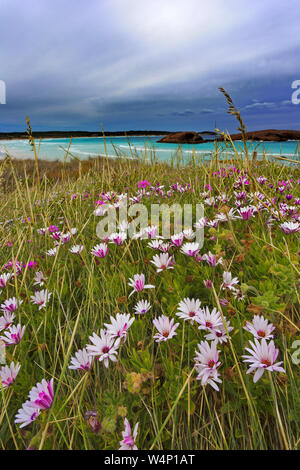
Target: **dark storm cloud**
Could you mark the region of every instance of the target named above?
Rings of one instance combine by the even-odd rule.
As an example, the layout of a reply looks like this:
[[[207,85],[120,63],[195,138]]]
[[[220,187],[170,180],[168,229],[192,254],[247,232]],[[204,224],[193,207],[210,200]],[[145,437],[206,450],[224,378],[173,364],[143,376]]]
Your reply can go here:
[[[300,127],[300,106],[290,105],[292,80],[299,79],[298,69],[300,44],[300,28],[297,13],[299,7],[298,0],[290,0],[288,6],[280,0],[267,0],[245,4],[238,0],[203,2],[188,0],[184,3],[178,0],[150,0],[146,2],[138,0],[46,0],[40,1],[0,0],[0,64],[0,79],[7,83],[7,105],[0,105],[0,130],[24,128],[25,118],[29,115],[35,128],[71,128],[96,129],[102,121],[110,129],[134,127],[152,128],[207,128],[217,121],[219,126],[233,127],[232,120],[226,114],[226,106],[217,86],[224,86],[233,96],[250,126],[265,127],[276,124],[282,127]]]

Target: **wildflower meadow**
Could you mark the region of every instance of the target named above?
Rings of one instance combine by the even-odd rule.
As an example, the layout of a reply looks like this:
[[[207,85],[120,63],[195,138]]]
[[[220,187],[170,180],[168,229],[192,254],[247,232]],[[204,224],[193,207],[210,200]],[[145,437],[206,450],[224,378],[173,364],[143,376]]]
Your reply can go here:
[[[40,178],[37,145],[31,137],[37,163],[31,174],[21,177],[9,155],[1,164],[1,175],[9,168],[12,184],[10,189],[2,187],[1,221],[0,328],[1,351],[0,382],[0,448],[5,449],[97,450],[272,449],[298,449],[300,445],[300,369],[295,343],[300,336],[299,285],[300,175],[298,162],[267,158],[258,160],[239,144],[232,144],[234,157],[224,160],[217,154],[207,162],[194,155],[184,164],[178,159],[168,163],[157,160],[154,155],[145,160],[99,158],[79,166],[74,175],[63,163],[56,178],[46,173]],[[162,221],[155,225],[150,221],[130,238],[127,231],[136,218],[118,219],[126,200],[128,210],[140,203],[149,210],[155,204],[203,205],[203,216],[178,233],[172,213],[169,222],[170,238],[161,237]],[[111,207],[115,211],[117,224],[113,232],[99,238],[96,228]],[[199,230],[203,233],[203,241],[194,241]]]

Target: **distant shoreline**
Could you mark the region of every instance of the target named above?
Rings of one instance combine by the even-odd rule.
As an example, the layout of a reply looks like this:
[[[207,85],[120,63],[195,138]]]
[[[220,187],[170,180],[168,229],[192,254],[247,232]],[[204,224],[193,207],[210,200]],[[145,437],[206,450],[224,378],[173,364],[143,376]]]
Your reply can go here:
[[[39,132],[33,132],[33,137],[37,139],[44,138],[58,139],[59,138],[87,138],[91,137],[93,138],[98,137],[103,138],[103,132],[77,131],[41,131]],[[141,137],[145,137],[167,135],[171,133],[170,131],[133,131],[110,131],[104,132],[104,137]],[[0,140],[21,140],[28,139],[28,136],[26,132],[14,132],[8,133],[0,132]]]

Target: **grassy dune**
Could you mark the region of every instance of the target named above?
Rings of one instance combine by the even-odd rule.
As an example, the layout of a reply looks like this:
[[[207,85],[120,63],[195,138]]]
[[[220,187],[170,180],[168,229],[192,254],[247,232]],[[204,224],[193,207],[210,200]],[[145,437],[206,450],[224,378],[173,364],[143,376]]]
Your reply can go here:
[[[34,182],[34,169],[26,178],[18,177],[18,164],[6,161],[2,173],[9,171],[13,182],[10,193],[3,194],[0,217],[2,246],[1,255],[2,273],[14,274],[1,291],[1,303],[12,297],[23,301],[16,310],[14,323],[27,326],[19,344],[6,346],[6,362],[22,365],[13,385],[1,389],[0,444],[3,449],[41,448],[46,449],[119,449],[125,415],[132,427],[139,422],[136,444],[139,449],[299,449],[300,395],[300,369],[292,360],[292,344],[299,335],[299,233],[286,234],[280,227],[284,220],[290,220],[291,211],[266,224],[284,202],[293,206],[299,195],[299,169],[273,163],[237,161],[225,164],[216,160],[206,165],[170,166],[159,162],[149,164],[125,160],[108,161],[104,159],[84,163],[78,173],[60,168],[60,179],[52,176],[53,167],[44,172],[39,188]],[[215,266],[184,254],[173,245],[168,252],[174,256],[175,266],[159,273],[150,261],[157,252],[148,246],[149,240],[126,240],[119,246],[108,242],[109,252],[105,258],[98,258],[90,252],[100,241],[95,233],[99,217],[94,215],[95,203],[111,190],[115,196],[111,200],[118,201],[117,195],[126,192],[129,198],[139,194],[138,182],[149,180],[141,202],[147,205],[158,202],[203,203],[208,221],[236,207],[237,193],[245,191],[245,204],[259,208],[248,220],[226,218],[215,227],[206,225],[204,245],[199,254],[211,252],[224,260]],[[231,323],[230,340],[219,345],[219,391],[197,379],[194,357],[197,346],[208,335],[208,330],[200,330],[197,322],[185,321],[177,316],[179,302],[185,298],[201,299],[201,307],[215,308]],[[98,333],[119,311],[135,318],[117,351],[117,362],[109,361],[108,368],[96,358],[89,371],[69,370],[71,356],[91,342],[92,332]],[[285,372],[265,372],[259,382],[253,383],[253,374],[246,374],[248,367],[242,357],[254,336],[242,327],[253,319],[253,315],[262,315],[275,326],[274,339]],[[50,409],[42,411],[35,421],[22,429],[14,423],[15,415],[36,383],[53,378],[54,398]],[[154,340],[155,328],[152,320],[162,315],[172,317],[179,324],[174,337],[158,343]],[[146,282],[156,287],[131,294],[129,278],[144,272]],[[74,227],[77,231],[67,243],[60,242],[54,257],[45,253],[56,245],[51,232],[69,232]],[[36,290],[46,289],[53,294],[42,309],[30,300]],[[238,296],[222,286],[224,270],[238,278]],[[134,308],[138,300],[148,300],[152,308],[145,314],[134,314]],[[46,277],[44,286],[33,285],[38,270]],[[85,248],[77,255],[68,251],[72,245],[81,245]],[[39,233],[40,228],[53,227],[44,234]],[[256,179],[261,176],[267,178],[262,184]],[[207,287],[203,284],[206,279],[213,282]],[[287,193],[293,195],[293,200],[286,200]],[[260,206],[260,197],[266,204]]]

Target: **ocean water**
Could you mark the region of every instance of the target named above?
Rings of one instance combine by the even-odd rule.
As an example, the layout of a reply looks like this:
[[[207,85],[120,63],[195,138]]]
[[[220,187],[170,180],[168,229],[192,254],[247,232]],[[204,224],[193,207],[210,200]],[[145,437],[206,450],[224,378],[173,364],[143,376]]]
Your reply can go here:
[[[210,159],[214,151],[215,146],[214,142],[209,142],[201,144],[184,144],[180,146],[176,144],[158,143],[160,136],[140,136],[127,138],[123,137],[105,137],[105,143],[103,137],[73,138],[70,148],[70,155],[81,159],[85,159],[102,155],[107,155],[111,157],[121,156],[129,158],[134,158],[138,157],[150,160],[151,156],[155,155],[160,160],[170,160],[180,154],[183,161],[187,161],[191,158],[193,154],[199,155],[202,159]],[[265,154],[271,156],[280,156],[295,160],[300,161],[300,144],[294,140],[280,143],[276,142],[248,142],[247,145],[250,152],[256,150],[259,157]],[[62,160],[66,154],[70,139],[62,138],[57,139],[42,139],[38,158],[50,160]],[[34,158],[34,154],[27,140],[2,140],[0,143],[0,156],[4,157],[7,151],[12,157],[21,158]],[[234,154],[231,148],[226,148],[224,144],[218,144],[221,157],[230,158]],[[242,142],[236,141],[235,145],[237,149],[242,148]]]

